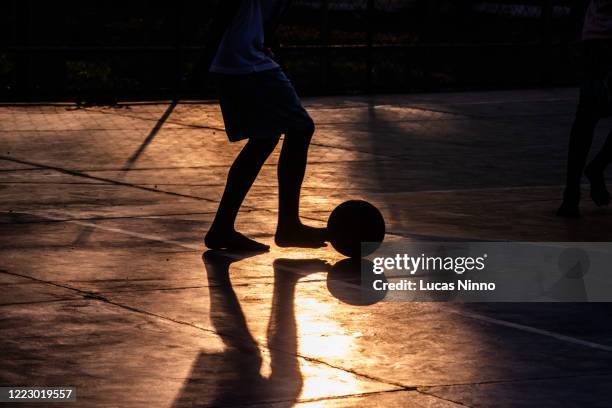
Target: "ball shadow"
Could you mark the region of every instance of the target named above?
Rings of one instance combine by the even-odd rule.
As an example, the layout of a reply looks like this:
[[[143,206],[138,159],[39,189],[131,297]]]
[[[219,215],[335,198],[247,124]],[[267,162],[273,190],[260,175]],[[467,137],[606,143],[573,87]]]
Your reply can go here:
[[[385,282],[387,281],[384,275],[378,275],[373,273],[373,263],[367,259],[353,258],[348,258],[340,261],[333,265],[330,270],[327,277],[327,287],[330,293],[336,298],[342,302],[350,305],[363,306],[371,305],[382,301],[386,296],[387,292],[382,290],[375,290],[373,286],[374,282],[378,280]]]

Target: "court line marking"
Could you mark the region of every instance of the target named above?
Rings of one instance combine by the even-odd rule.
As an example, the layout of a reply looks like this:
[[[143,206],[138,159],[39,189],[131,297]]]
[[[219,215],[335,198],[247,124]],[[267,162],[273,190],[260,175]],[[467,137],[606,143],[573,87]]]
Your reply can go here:
[[[530,333],[550,337],[565,342],[608,352],[612,352],[612,347],[589,341],[576,338],[551,331],[509,321],[498,319],[477,313],[457,310],[447,306],[440,306],[441,309],[452,313],[484,322],[511,328]]]
[[[577,103],[577,92],[575,97],[561,97],[553,98],[555,97],[548,98],[526,99],[518,98],[502,99],[479,101],[468,101],[448,102],[448,106],[457,105],[463,106],[476,105],[498,104],[515,103],[538,103],[561,102],[573,102]]]
[[[542,185],[522,185],[502,187],[481,187],[483,188],[474,187],[454,189],[443,189],[421,190],[407,191],[399,192],[400,195],[408,194],[431,193],[442,193],[465,192],[487,192],[504,191],[521,190],[542,189],[563,188],[565,185],[557,184],[544,184]],[[385,192],[383,191],[379,193],[373,193],[374,196],[381,195],[389,195],[398,194],[398,192]],[[581,187],[587,187],[588,183],[582,183]]]
[[[189,166],[181,166],[141,167],[131,168],[129,172],[142,171],[180,170],[222,169],[229,169],[229,164],[207,164],[209,165]],[[355,159],[333,160],[320,160],[314,159],[309,161],[309,163],[316,164],[356,163],[371,162],[369,159]],[[84,173],[101,173],[105,172],[116,173],[121,171],[121,168],[111,167],[95,167],[91,168],[84,168],[74,169],[74,171],[78,171]],[[0,173],[5,172],[36,171],[49,171],[49,169],[41,167],[24,167],[22,168],[0,169]],[[278,163],[272,160],[263,164],[265,166],[276,166]],[[390,162],[396,161],[394,159],[381,160],[381,161]],[[0,160],[8,161],[12,161],[0,156]]]
[[[80,217],[71,216],[71,218],[67,218],[47,219],[43,221],[19,221],[14,224],[33,224],[59,222],[57,223],[72,221],[80,221],[84,222],[91,221],[110,221],[127,220],[164,219],[172,217],[210,215],[215,215],[214,211],[209,212],[200,212],[178,213],[174,213],[162,214],[164,213],[152,214],[129,215],[121,216],[102,216]],[[13,224],[13,222],[4,222],[0,221],[0,225]],[[29,215],[34,215],[30,213],[26,213]],[[11,213],[16,214],[20,213]]]
[[[69,223],[81,226],[89,227],[102,230],[109,232],[113,232],[124,235],[151,241],[155,241],[177,246],[191,250],[201,251],[203,249],[203,245],[198,245],[188,244],[180,241],[165,239],[157,235],[145,234],[118,228],[105,226],[94,223],[72,219],[66,219],[66,217],[72,217],[72,214],[68,213],[50,212],[31,212],[30,215],[36,216],[47,219],[51,221],[57,221]]]
[[[452,307],[439,305],[439,308],[448,312],[483,322],[510,328],[529,333],[547,337],[571,344],[608,352],[612,352],[612,346],[608,346],[543,329],[499,319],[494,318],[474,312],[467,312],[454,309]],[[130,236],[147,240],[160,242],[169,244],[192,250],[203,250],[203,245],[197,245],[187,244],[179,241],[166,239],[156,235],[144,234],[123,229],[103,226],[94,223],[72,220],[66,222]],[[32,213],[31,215],[47,218],[53,220],[62,219],[62,216],[52,214],[62,214],[57,212],[53,213]],[[339,281],[339,283],[354,289],[360,289],[360,286],[346,282]],[[288,271],[302,275],[307,274],[289,266]],[[63,218],[71,215],[68,213],[64,213]],[[231,258],[231,253],[227,255]]]
[[[195,199],[200,201],[215,202],[214,200],[205,197],[201,197],[192,195],[179,193],[171,191],[161,190],[144,186],[145,185],[135,184],[107,178],[95,176],[75,170],[67,169],[60,167],[27,161],[11,157],[0,155],[0,160],[4,160],[25,165],[36,166],[42,169],[55,171],[64,174],[77,177],[81,177],[93,180],[105,182],[109,185],[119,186],[132,188],[149,192],[158,193],[185,198]]]

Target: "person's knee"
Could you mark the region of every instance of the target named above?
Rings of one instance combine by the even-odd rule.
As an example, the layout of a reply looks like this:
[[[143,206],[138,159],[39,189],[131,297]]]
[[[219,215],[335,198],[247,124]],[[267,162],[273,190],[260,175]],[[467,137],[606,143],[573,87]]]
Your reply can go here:
[[[273,152],[280,139],[280,135],[272,137],[259,139],[249,139],[247,146],[251,149],[260,153],[264,155],[268,155]]]
[[[302,132],[307,135],[308,135],[309,139],[314,135],[315,131],[315,124],[313,120],[309,115],[306,119],[305,117],[304,123],[302,128]]]
[[[303,119],[298,125],[291,129],[287,133],[287,137],[293,140],[299,140],[306,145],[310,144],[310,142],[314,134],[315,130],[315,125],[313,120],[308,116]]]

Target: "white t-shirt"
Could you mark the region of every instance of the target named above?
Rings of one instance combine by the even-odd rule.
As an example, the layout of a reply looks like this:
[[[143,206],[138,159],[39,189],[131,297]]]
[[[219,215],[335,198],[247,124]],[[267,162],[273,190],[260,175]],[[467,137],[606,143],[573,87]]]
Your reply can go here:
[[[598,39],[612,39],[612,0],[592,0],[586,14],[582,38],[585,40]]]
[[[233,75],[264,71],[280,67],[277,63],[264,52],[264,21],[273,12],[274,0],[242,0],[242,4],[223,37],[210,68],[210,72]]]

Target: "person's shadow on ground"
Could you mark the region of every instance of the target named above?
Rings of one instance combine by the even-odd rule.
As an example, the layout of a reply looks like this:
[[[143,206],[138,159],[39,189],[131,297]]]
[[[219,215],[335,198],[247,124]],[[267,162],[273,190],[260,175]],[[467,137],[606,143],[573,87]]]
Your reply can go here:
[[[261,373],[263,359],[259,345],[248,329],[246,319],[230,280],[229,270],[232,263],[243,260],[249,256],[211,250],[204,253],[203,258],[210,290],[210,313],[212,324],[225,346],[223,353],[215,354],[201,353],[192,367],[192,371],[174,403],[173,407],[228,406],[261,402],[276,402],[281,406],[293,406],[301,393],[303,382],[297,355],[297,332],[294,303],[295,288],[299,279],[309,272],[325,271],[326,264],[319,260],[297,260],[279,259],[273,262],[274,288],[270,320],[267,331],[268,347],[270,354],[270,376],[264,377]],[[300,270],[293,274],[292,270]]]

